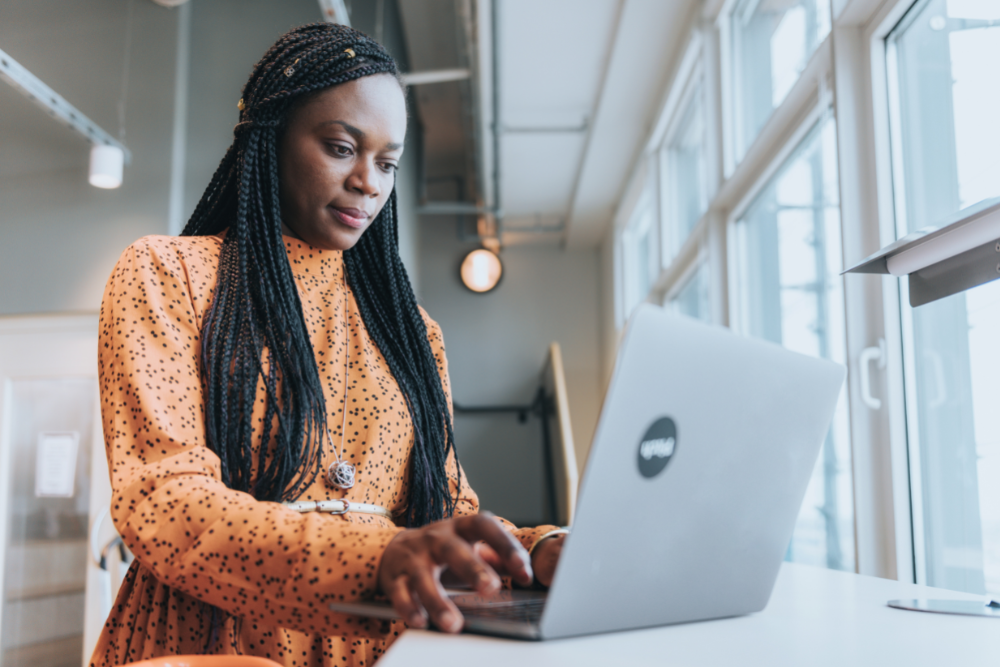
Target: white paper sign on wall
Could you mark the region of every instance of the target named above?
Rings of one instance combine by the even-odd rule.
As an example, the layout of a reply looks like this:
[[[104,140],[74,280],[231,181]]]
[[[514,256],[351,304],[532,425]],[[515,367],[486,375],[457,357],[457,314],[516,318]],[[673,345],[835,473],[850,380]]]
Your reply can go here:
[[[44,432],[39,434],[38,441],[36,465],[36,484],[35,493],[36,497],[73,497],[79,441],[79,432]]]

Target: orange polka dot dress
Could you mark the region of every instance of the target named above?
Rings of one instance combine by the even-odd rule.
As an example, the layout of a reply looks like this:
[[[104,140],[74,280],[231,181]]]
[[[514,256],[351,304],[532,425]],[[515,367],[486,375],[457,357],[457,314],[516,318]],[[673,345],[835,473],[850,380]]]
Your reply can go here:
[[[211,237],[145,237],[126,249],[108,281],[101,308],[99,350],[102,417],[113,492],[111,511],[115,526],[135,556],[93,654],[91,666],[107,667],[170,654],[243,654],[265,657],[287,666],[370,666],[405,627],[400,624],[329,613],[329,602],[361,599],[374,594],[380,558],[385,546],[402,528],[384,517],[366,514],[303,514],[225,487],[220,478],[220,459],[206,446],[200,350],[201,328],[211,301],[222,239]],[[405,516],[413,430],[403,397],[382,355],[371,340],[344,279],[341,252],[318,250],[288,236],[284,239],[322,381],[333,442],[357,468],[357,484],[346,492],[329,486],[320,476],[298,500],[346,499],[386,507],[401,522]],[[459,499],[456,514],[477,513],[479,501],[463,475],[458,489],[459,465],[452,457],[448,470]],[[451,395],[440,327],[423,312],[446,394]],[[527,548],[552,527],[518,529],[506,524]],[[323,453],[324,470],[336,457],[327,443]],[[342,430],[347,389],[346,438]],[[257,387],[262,412],[263,384]]]

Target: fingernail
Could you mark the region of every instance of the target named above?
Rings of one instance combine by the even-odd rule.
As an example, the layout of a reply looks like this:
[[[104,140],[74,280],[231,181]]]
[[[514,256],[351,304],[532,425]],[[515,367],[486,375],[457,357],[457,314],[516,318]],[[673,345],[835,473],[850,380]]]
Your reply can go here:
[[[422,628],[426,626],[426,620],[424,616],[419,613],[415,613],[410,617],[409,624],[412,627],[418,628]]]
[[[439,622],[441,628],[447,631],[453,632],[460,629],[460,621],[454,613],[449,611],[442,613]]]

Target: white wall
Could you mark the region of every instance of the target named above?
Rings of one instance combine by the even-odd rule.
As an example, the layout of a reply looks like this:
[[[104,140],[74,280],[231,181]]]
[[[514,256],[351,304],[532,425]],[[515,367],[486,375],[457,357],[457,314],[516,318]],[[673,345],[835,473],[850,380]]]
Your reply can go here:
[[[442,327],[449,361],[455,402],[466,405],[525,404],[533,399],[550,342],[560,342],[565,366],[575,441],[580,465],[585,461],[600,405],[598,252],[594,250],[567,251],[555,246],[517,246],[503,250],[504,275],[497,289],[487,294],[474,294],[461,285],[458,276],[459,261],[477,244],[459,241],[453,217],[422,220],[419,238],[422,304]],[[538,523],[545,518],[541,430],[537,417],[522,426],[514,415],[458,415],[454,423],[460,459],[485,508],[522,524]]]

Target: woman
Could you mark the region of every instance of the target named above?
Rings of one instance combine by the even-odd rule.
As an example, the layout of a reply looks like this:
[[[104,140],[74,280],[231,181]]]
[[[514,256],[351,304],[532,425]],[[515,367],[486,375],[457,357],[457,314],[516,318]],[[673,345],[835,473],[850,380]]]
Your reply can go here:
[[[112,479],[114,523],[136,557],[99,640],[91,665],[117,665],[168,653],[246,653],[293,665],[363,665],[372,664],[404,626],[328,613],[328,603],[385,594],[410,626],[460,630],[462,617],[442,592],[441,576],[463,581],[484,594],[497,590],[504,575],[523,585],[549,585],[562,545],[552,527],[519,529],[478,511],[478,501],[455,458],[447,367],[440,328],[418,307],[398,254],[394,177],[406,134],[406,109],[396,65],[379,44],[344,26],[316,23],[288,32],[259,61],[243,91],[235,139],[180,238],[146,237],[126,250],[109,280],[101,310],[100,366],[103,422]]]

